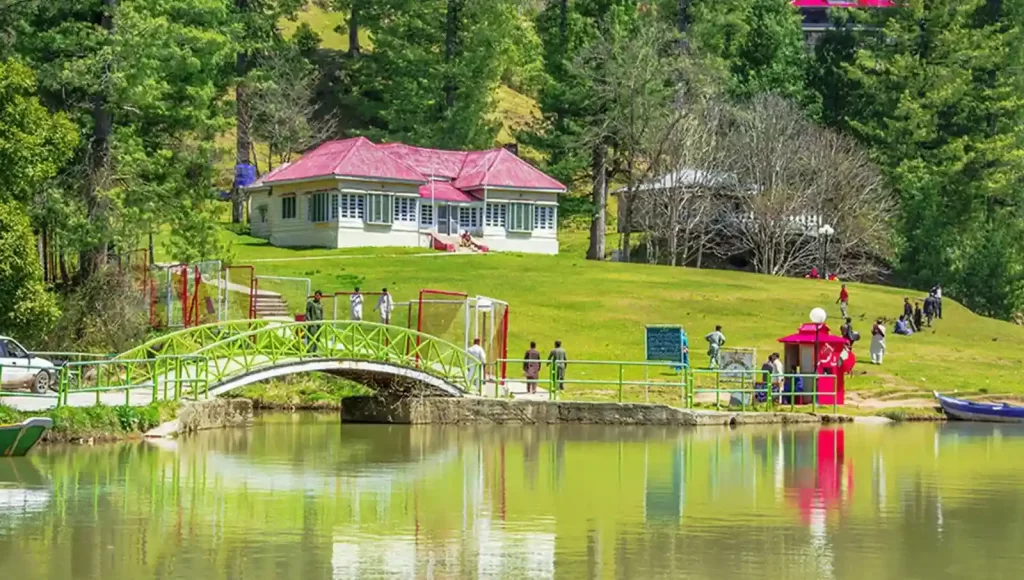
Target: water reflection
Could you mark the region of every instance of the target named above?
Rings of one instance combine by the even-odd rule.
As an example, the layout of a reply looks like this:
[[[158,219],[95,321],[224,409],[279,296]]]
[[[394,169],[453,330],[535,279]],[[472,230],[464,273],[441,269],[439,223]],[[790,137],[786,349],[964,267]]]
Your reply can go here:
[[[1024,503],[1017,492],[1024,477],[1022,431],[934,426],[717,430],[711,429],[572,427],[491,427],[487,428],[340,426],[332,416],[268,416],[253,430],[211,432],[159,447],[145,444],[45,449],[19,463],[0,463],[0,577],[35,578],[417,578],[726,578],[771,575],[790,578],[880,578],[1009,577],[1024,561],[1017,553]]]

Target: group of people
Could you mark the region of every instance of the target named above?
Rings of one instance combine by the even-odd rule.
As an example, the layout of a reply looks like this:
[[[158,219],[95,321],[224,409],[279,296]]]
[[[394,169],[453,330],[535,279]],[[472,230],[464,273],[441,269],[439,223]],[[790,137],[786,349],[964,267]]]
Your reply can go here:
[[[942,285],[936,285],[929,292],[922,305],[921,301],[916,301],[912,304],[909,297],[904,297],[903,312],[895,323],[894,332],[899,335],[909,336],[920,331],[926,326],[931,327],[934,319],[942,319]],[[886,350],[886,339],[887,331],[884,318],[879,318],[873,323],[871,331],[870,358],[872,364],[882,365]],[[839,303],[844,322],[841,328],[841,334],[851,347],[861,336],[853,330],[852,321],[848,314],[849,295],[845,283],[841,288],[837,303]]]
[[[395,308],[395,301],[385,286],[378,299],[374,311],[379,312],[381,324],[390,324],[392,314]],[[305,320],[312,322],[324,320],[323,303],[322,304],[323,293],[318,289],[306,303]],[[350,307],[350,320],[357,321],[363,321],[364,297],[359,287],[356,287],[353,293],[349,295]]]
[[[926,326],[931,327],[934,320],[942,318],[942,287],[938,285],[929,291],[928,296],[923,300],[923,309],[920,301],[915,301],[912,306],[909,296],[904,298],[903,311],[896,323],[894,333],[901,335],[909,336],[920,331]]]

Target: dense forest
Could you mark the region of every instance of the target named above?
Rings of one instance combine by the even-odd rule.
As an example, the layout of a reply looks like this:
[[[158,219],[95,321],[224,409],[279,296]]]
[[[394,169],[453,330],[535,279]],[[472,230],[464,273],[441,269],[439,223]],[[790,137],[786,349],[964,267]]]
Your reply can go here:
[[[1008,319],[1024,310],[1024,144],[1021,131],[1024,0],[899,0],[895,9],[830,11],[833,28],[809,40],[802,29],[800,13],[784,0],[0,0],[0,331],[36,335],[59,320],[58,294],[89,288],[113,256],[150,244],[156,232],[170,231],[167,251],[178,261],[223,256],[218,235],[221,190],[231,195],[234,222],[244,221],[244,191],[231,185],[234,165],[251,164],[263,173],[325,139],[355,135],[449,149],[486,148],[516,142],[522,155],[568,185],[560,219],[590,228],[589,259],[606,259],[612,252],[605,238],[613,231],[624,259],[697,266],[742,253],[753,270],[776,275],[801,275],[821,255],[815,235],[792,236],[792,224],[811,210],[834,226],[835,268],[845,277],[888,280],[920,289],[943,283],[946,293],[980,313]],[[684,171],[702,178],[647,196],[644,184]],[[711,191],[729,190],[739,201],[726,208]],[[614,190],[618,212],[607,209]]]

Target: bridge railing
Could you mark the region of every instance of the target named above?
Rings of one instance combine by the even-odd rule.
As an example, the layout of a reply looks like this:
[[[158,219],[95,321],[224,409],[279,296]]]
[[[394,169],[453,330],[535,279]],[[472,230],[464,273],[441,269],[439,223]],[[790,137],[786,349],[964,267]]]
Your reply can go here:
[[[272,325],[232,335],[196,350],[195,354],[206,357],[210,362],[211,382],[216,383],[228,377],[287,362],[320,359],[347,359],[380,362],[419,370],[448,382],[466,393],[480,393],[482,389],[482,369],[463,348],[429,335],[401,327],[367,322],[339,321],[307,321]]]
[[[96,404],[100,404],[104,392],[123,392],[126,404],[131,404],[132,394],[142,392],[150,395],[151,401],[208,397],[210,359],[199,355],[164,355],[150,358],[132,359],[112,359],[97,361],[81,361],[68,363],[60,369],[58,384],[58,405],[67,405],[70,397],[77,394],[94,393]]]

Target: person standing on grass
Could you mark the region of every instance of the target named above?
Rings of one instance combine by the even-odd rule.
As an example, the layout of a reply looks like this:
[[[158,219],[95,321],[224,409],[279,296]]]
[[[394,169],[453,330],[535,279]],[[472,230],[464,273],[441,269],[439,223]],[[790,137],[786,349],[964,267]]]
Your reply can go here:
[[[923,314],[920,301],[915,301],[913,313],[913,324],[917,332],[921,332],[923,325]]]
[[[485,375],[486,353],[480,343],[480,338],[474,338],[473,344],[467,351],[470,356],[468,361],[469,383],[471,387],[476,385],[480,380],[480,388],[482,391],[482,381]]]
[[[716,325],[715,330],[704,337],[709,344],[708,354],[709,358],[709,369],[715,369],[719,368],[719,356],[721,348],[726,343],[726,338],[722,332],[722,325]]]
[[[911,329],[916,331],[920,329],[918,329],[913,327],[913,308],[909,299],[909,297],[905,297],[903,307],[903,318],[910,326],[911,324]]]
[[[312,299],[307,301],[305,312],[305,320],[308,322],[318,322],[324,319],[322,299],[322,291],[316,290]],[[321,328],[320,324],[306,326],[307,334],[307,344],[314,341]],[[315,351],[316,347],[315,342],[311,349]]]
[[[564,390],[564,383],[568,357],[566,351],[562,348],[562,344],[560,340],[555,340],[554,347],[550,352],[548,358],[549,363],[553,368],[555,376],[555,387],[560,391]]]
[[[848,307],[849,295],[846,284],[842,284],[841,288],[837,302],[840,306],[841,314],[842,318],[846,318],[848,315]]]
[[[350,296],[350,319],[353,321],[362,321],[364,298],[359,287],[356,287],[354,291]]]
[[[886,334],[886,330],[882,319],[880,317],[873,326],[872,331],[872,340],[870,350],[871,360],[872,364],[882,365],[886,346],[885,340]]]
[[[933,288],[932,293],[935,297],[935,315],[938,319],[942,319],[942,285],[937,285]]]
[[[529,349],[524,354],[523,370],[527,384],[527,394],[535,394],[537,391],[537,382],[541,366],[541,355],[536,348],[536,343],[531,341]]]
[[[390,324],[391,316],[394,309],[394,301],[387,288],[382,288],[382,293],[374,309],[374,310],[380,312],[381,322],[386,325]]]
[[[924,313],[926,325],[931,328],[933,319],[935,316],[935,298],[933,294],[929,294],[926,298],[924,302]]]

